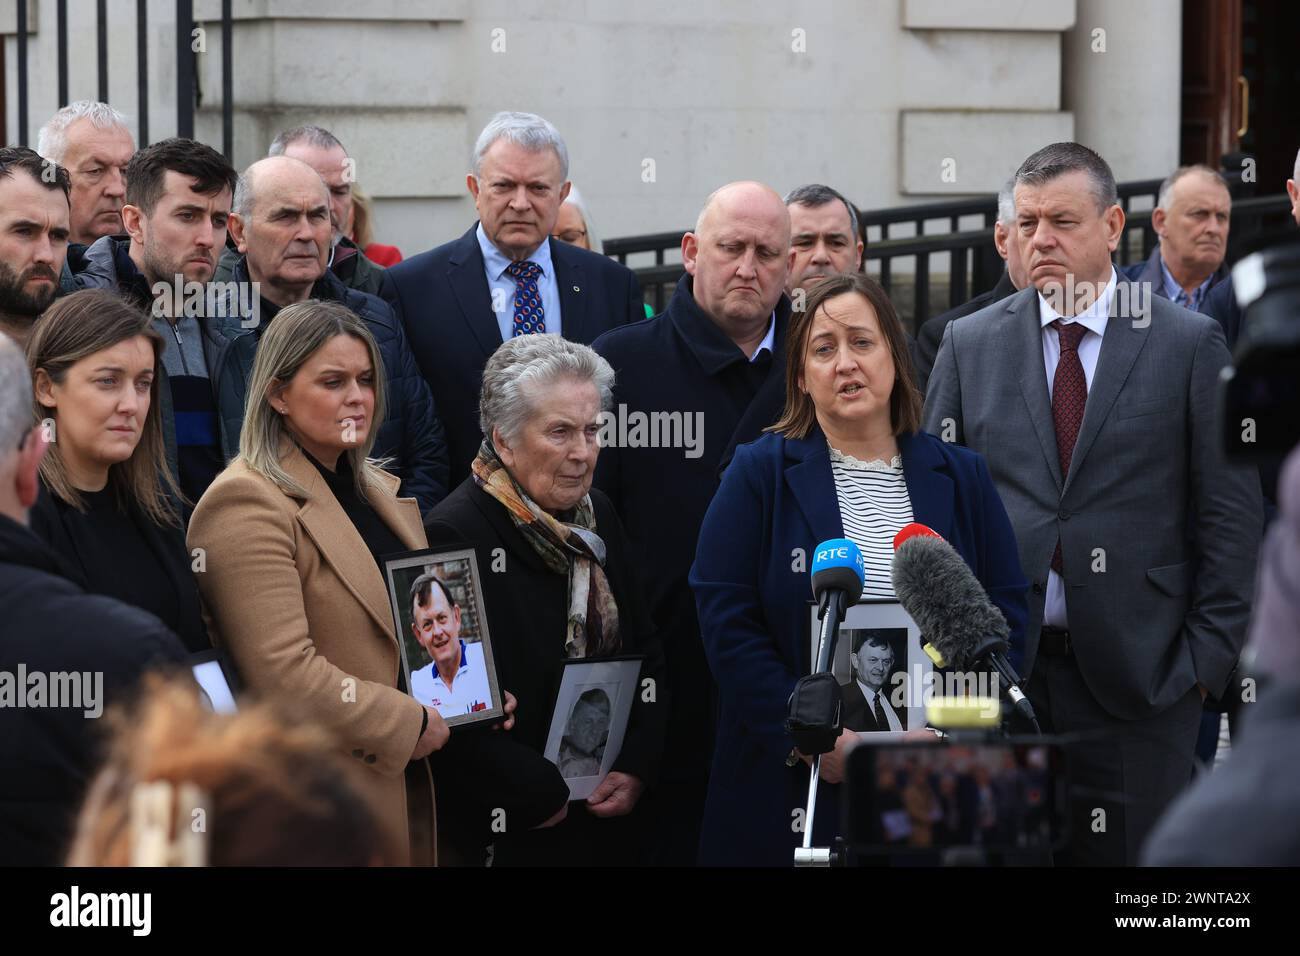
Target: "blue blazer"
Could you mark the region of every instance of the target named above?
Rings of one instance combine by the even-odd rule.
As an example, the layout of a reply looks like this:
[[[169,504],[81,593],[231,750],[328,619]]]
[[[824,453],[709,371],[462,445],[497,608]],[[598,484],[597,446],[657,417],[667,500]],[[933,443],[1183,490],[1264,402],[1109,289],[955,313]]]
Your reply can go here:
[[[772,433],[738,449],[705,516],[690,581],[695,593],[704,649],[719,690],[720,713],[699,858],[705,865],[791,865],[793,849],[803,838],[793,830],[794,809],[805,804],[809,771],[802,762],[792,769],[785,762],[794,744],[784,728],[788,699],[798,678],[810,672],[810,563],[817,543],[844,535],[826,439],[816,426],[807,438],[795,441]],[[897,437],[914,518],[938,532],[961,554],[1011,625],[1011,661],[1017,666],[1023,652],[1027,582],[1021,570],[1013,530],[982,456],[922,432]],[[826,846],[839,829],[836,787],[822,784],[814,845]]]

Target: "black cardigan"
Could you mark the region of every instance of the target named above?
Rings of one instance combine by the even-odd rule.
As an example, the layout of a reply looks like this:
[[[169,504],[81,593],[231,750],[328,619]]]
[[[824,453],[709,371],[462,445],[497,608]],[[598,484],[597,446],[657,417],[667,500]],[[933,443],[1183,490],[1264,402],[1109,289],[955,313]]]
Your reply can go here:
[[[567,787],[557,769],[542,757],[563,664],[567,615],[567,579],[546,567],[514,525],[505,508],[477,485],[471,476],[455,489],[426,519],[426,532],[430,548],[474,547],[482,585],[486,613],[500,685],[518,698],[515,727],[507,733],[453,731],[450,744],[432,758],[439,799],[440,829],[456,829],[462,837],[480,837],[493,809],[506,809],[507,834],[530,828],[552,816],[567,799]],[[608,550],[605,570],[619,611],[622,654],[645,654],[640,677],[655,680],[654,703],[638,693],[615,770],[638,777],[649,787],[657,776],[662,754],[668,703],[661,642],[645,610],[640,584],[631,567],[625,533],[609,501],[599,490],[591,490],[597,530]],[[601,826],[615,821],[595,820],[595,826],[580,827],[598,839]],[[581,807],[573,806],[568,813],[594,820]],[[504,553],[505,572],[493,572]]]

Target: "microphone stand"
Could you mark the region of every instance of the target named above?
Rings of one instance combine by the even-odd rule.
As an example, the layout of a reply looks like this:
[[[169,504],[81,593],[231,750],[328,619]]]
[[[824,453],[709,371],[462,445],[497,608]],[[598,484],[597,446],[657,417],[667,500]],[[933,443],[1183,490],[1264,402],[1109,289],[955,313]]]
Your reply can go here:
[[[844,591],[837,589],[829,589],[820,597],[818,616],[821,623],[817,654],[812,674],[829,672],[834,648],[846,610],[846,597]],[[830,848],[814,848],[812,844],[821,758],[821,753],[813,756],[806,806],[805,823],[802,846],[795,849],[794,862],[796,867],[828,867],[837,861],[835,852]]]

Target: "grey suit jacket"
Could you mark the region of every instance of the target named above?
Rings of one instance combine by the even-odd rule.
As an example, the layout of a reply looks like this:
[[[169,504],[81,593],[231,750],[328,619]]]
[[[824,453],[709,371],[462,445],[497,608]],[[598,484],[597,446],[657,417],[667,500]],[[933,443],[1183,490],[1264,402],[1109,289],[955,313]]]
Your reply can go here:
[[[1227,465],[1221,453],[1216,411],[1218,373],[1230,360],[1221,328],[1211,319],[1150,295],[1139,300],[1137,286],[1120,277],[1068,476],[1061,475],[1043,356],[1037,291],[1032,287],[947,327],[929,384],[925,410],[925,430],[984,454],[1016,533],[1021,565],[1031,582],[1025,668],[1031,672],[1037,649],[1050,562],[1060,536],[1068,620],[1079,668],[1093,695],[1106,710],[1123,719],[1139,719],[1165,710],[1200,681],[1215,695],[1223,693],[1245,638],[1264,516],[1256,468]]]

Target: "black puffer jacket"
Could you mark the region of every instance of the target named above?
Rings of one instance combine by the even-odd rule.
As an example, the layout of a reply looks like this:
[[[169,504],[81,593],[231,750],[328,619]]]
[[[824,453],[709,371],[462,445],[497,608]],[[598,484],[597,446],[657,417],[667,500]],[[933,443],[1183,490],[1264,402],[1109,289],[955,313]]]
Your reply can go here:
[[[387,469],[402,480],[399,494],[416,498],[424,515],[447,495],[449,476],[448,453],[442,426],[436,414],[432,396],[406,341],[404,330],[388,304],[380,298],[347,287],[328,270],[312,288],[310,298],[343,304],[364,321],[378,343],[387,378],[387,413],[379,428],[372,453],[373,457],[393,459]],[[229,299],[222,313],[230,318],[219,320],[227,325],[227,335],[250,329],[259,337],[267,321],[262,317],[260,327],[249,317],[241,317],[239,305],[233,301],[237,285],[249,281],[246,259],[241,257],[231,272]],[[242,379],[246,382],[251,376],[253,355],[241,350],[238,359],[247,363]]]

